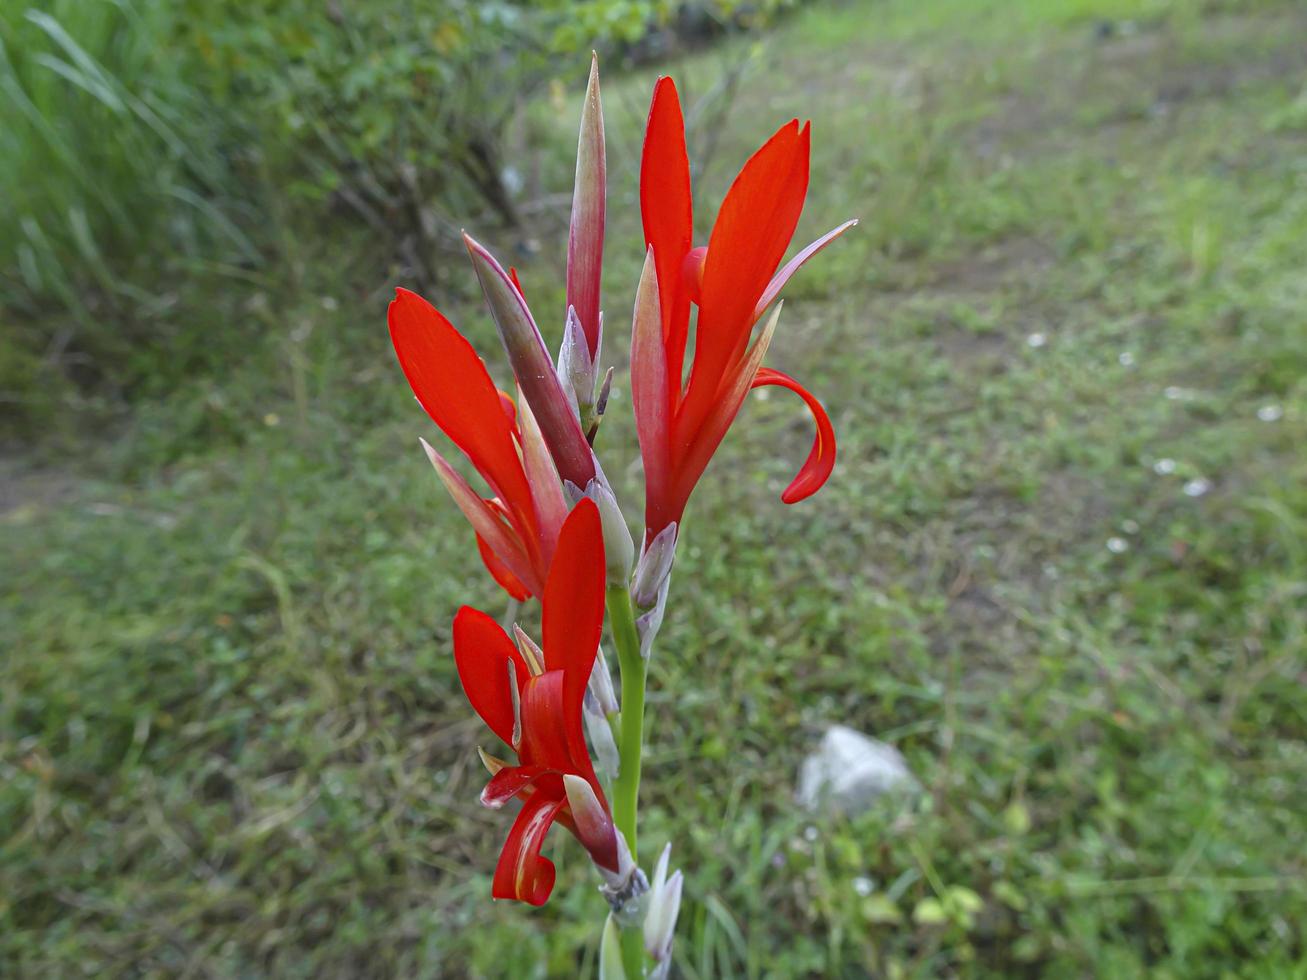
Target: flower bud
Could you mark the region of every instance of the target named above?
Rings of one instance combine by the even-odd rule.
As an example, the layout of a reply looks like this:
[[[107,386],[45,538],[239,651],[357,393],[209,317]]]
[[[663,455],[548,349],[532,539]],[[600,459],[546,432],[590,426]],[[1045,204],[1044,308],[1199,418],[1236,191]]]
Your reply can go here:
[[[596,756],[596,768],[610,778],[615,780],[620,770],[620,757],[611,725],[591,690],[586,692],[583,702],[583,717],[586,731]]]
[[[646,952],[660,965],[669,959],[681,900],[683,878],[679,869],[669,878],[667,874],[671,847],[669,842],[660,856],[645,903],[644,940]]]
[[[598,650],[588,687],[589,691],[595,699],[599,710],[605,718],[615,713],[620,709],[602,646]]]
[[[586,485],[585,494],[597,504],[602,524],[607,572],[609,585],[625,585],[630,575],[634,554],[634,544],[628,527],[615,496],[609,487],[598,480],[592,480]]]
[[[557,361],[557,373],[564,391],[574,399],[583,430],[587,430],[594,422],[595,406],[595,390],[598,366],[598,347],[593,358],[590,353],[587,340],[574,307],[569,306]]]
[[[636,568],[632,585],[632,598],[638,609],[652,610],[658,603],[659,594],[669,576],[674,560],[677,541],[677,523],[673,522],[662,529],[644,549]]]

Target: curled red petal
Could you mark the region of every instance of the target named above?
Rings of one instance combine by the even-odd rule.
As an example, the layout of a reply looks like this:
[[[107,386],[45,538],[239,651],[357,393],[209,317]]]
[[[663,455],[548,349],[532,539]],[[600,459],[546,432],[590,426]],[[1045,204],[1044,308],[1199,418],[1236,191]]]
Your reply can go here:
[[[529,599],[532,594],[529,588],[500,560],[481,535],[477,533],[476,540],[479,553],[484,565],[496,582],[514,599],[520,602]]]
[[[533,792],[525,800],[504,844],[493,878],[492,893],[494,898],[519,900],[535,906],[543,905],[552,891],[556,875],[553,863],[540,854],[547,833],[566,801],[565,796],[554,797],[541,792]]]
[[[781,500],[788,504],[797,503],[818,491],[830,477],[835,463],[836,449],[834,430],[828,415],[815,397],[796,381],[783,373],[769,368],[760,368],[752,383],[751,388],[773,385],[784,387],[799,395],[805,402],[816,423],[816,434],[812,448],[800,471],[782,494]]]
[[[483,612],[464,605],[455,616],[453,624],[453,642],[457,672],[466,696],[476,712],[502,741],[512,745],[514,724],[513,696],[510,689],[509,661],[520,684],[529,674],[527,665],[511,640],[495,620]]]

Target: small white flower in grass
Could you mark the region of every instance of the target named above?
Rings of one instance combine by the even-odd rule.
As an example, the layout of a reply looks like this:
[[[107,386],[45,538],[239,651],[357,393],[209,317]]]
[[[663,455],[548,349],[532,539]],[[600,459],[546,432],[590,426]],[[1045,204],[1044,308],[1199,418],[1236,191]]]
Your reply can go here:
[[[1129,546],[1128,542],[1123,538],[1114,536],[1108,539],[1106,545],[1108,550],[1114,554],[1121,554],[1128,550]]]
[[[854,879],[852,884],[855,892],[860,896],[865,897],[871,894],[875,888],[875,884],[871,878],[864,876],[859,876]]]
[[[1257,416],[1259,420],[1269,423],[1278,421],[1282,418],[1283,412],[1280,406],[1275,404],[1267,404],[1260,407],[1257,411]]]
[[[1132,367],[1135,363],[1135,358],[1132,352],[1128,351],[1123,351],[1118,356],[1118,362],[1123,367]]]
[[[1027,345],[1033,349],[1038,349],[1044,347],[1047,342],[1047,338],[1045,334],[1041,332],[1037,332],[1030,334],[1027,338]]]
[[[1212,486],[1211,481],[1202,477],[1196,477],[1186,482],[1183,488],[1183,492],[1188,496],[1192,498],[1200,497],[1209,492]]]
[[[1176,469],[1176,461],[1170,458],[1160,458],[1153,465],[1154,472],[1159,475],[1169,475],[1174,473]]]

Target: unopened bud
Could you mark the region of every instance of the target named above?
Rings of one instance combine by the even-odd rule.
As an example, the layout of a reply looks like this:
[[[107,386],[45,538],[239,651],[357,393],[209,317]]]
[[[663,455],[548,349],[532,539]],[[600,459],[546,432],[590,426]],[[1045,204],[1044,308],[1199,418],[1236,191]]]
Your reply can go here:
[[[589,692],[593,694],[598,708],[604,716],[609,716],[620,710],[616,694],[603,650],[602,645],[598,649],[588,686]]]
[[[598,365],[598,348],[593,358],[590,353],[587,339],[574,307],[569,306],[562,340],[559,350],[556,368],[562,387],[574,397],[583,430],[592,421]]]
[[[620,770],[620,757],[611,725],[608,718],[602,710],[592,691],[587,691],[583,703],[583,717],[586,731],[595,752],[597,769],[615,781]]]
[[[598,480],[591,480],[586,487],[584,494],[596,503],[600,515],[603,532],[608,581],[610,585],[625,585],[629,578],[634,557],[634,545],[628,526],[615,496],[609,487]]]
[[[632,585],[632,599],[638,608],[648,610],[654,608],[674,563],[677,540],[677,524],[673,522],[662,529],[644,549],[636,568]]]
[[[669,960],[681,900],[683,879],[680,870],[667,877],[671,846],[669,842],[660,856],[645,903],[644,938],[646,952],[659,964]]]

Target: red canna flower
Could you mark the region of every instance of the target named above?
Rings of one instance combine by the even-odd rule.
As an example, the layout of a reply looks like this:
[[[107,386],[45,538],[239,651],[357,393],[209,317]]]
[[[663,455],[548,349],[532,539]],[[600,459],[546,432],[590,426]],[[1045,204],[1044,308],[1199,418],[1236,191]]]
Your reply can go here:
[[[520,399],[520,409],[506,393],[498,390],[473,347],[439,311],[415,293],[399,288],[387,312],[392,342],[402,368],[419,402],[436,424],[467,457],[490,488],[493,496],[483,499],[439,453],[423,440],[422,444],[439,477],[476,532],[479,551],[494,579],[518,600],[541,593],[567,509],[559,477],[529,407]]]
[[[646,479],[646,541],[681,517],[689,497],[751,388],[777,384],[800,394],[815,418],[818,433],[808,459],[781,497],[787,504],[800,501],[820,489],[833,470],[836,446],[830,420],[816,399],[790,376],[761,366],[775,323],[774,315],[750,347],[751,331],[788,280],[806,260],[857,222],[849,221],[807,246],[777,271],[797,225],[806,194],[809,172],[810,128],[793,120],[780,128],[746,163],[724,199],[706,247],[693,248],[693,213],[683,117],[674,82],[664,76],[655,86],[644,142],[640,193],[645,238],[650,252],[637,301],[632,350],[632,388]],[[688,380],[683,382],[691,305],[698,307],[694,352]]]
[[[571,830],[601,869],[616,875],[622,862],[616,830],[585,744],[582,713],[583,701],[596,658],[604,612],[605,561],[600,515],[594,502],[583,498],[565,520],[545,587],[542,604],[542,650],[518,630],[518,646],[489,615],[464,605],[454,619],[454,651],[461,684],[474,709],[498,737],[513,747],[519,759],[515,766],[482,755],[493,774],[481,796],[483,804],[497,808],[516,796],[523,804],[505,842],[493,879],[492,896],[542,905],[554,887],[554,865],[539,853],[550,826],[558,820]]]

